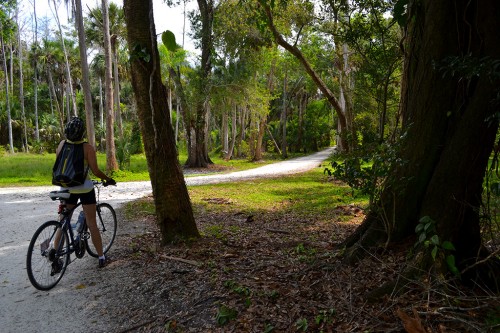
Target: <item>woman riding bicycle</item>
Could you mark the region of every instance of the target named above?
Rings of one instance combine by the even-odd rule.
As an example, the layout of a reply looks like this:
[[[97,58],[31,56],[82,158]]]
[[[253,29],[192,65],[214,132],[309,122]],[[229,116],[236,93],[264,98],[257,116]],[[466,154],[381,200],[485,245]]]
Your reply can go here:
[[[92,241],[99,256],[99,261],[98,268],[104,267],[107,263],[103,250],[101,236],[96,223],[96,196],[92,181],[87,172],[87,177],[85,181],[82,185],[67,188],[71,193],[70,198],[66,200],[67,207],[70,209],[76,205],[79,199],[81,201],[86,220],[86,223],[90,231]],[[113,179],[105,175],[98,167],[96,153],[93,146],[83,140],[85,133],[85,123],[81,118],[73,117],[67,124],[65,128],[65,135],[67,140],[62,140],[59,145],[56,151],[56,157],[58,156],[66,141],[73,144],[79,144],[83,145],[84,159],[85,169],[89,168],[95,176],[105,181],[107,185],[115,185],[116,183]]]

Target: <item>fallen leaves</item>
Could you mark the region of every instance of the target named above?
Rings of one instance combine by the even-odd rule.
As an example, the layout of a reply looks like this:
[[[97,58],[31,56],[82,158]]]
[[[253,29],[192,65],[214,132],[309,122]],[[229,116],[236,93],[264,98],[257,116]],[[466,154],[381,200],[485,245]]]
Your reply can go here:
[[[230,206],[223,212],[208,212],[200,209],[196,218],[198,226],[204,237],[192,242],[172,245],[152,251],[148,250],[160,243],[156,225],[151,220],[124,222],[132,227],[138,224],[145,229],[143,235],[126,238],[114,255],[118,259],[108,274],[116,274],[121,278],[109,287],[110,298],[102,297],[101,302],[109,301],[112,305],[117,333],[133,328],[134,332],[165,332],[165,327],[169,326],[169,332],[295,332],[299,330],[310,332],[396,332],[404,329],[409,333],[426,333],[428,318],[421,318],[416,310],[426,302],[419,289],[410,290],[403,295],[389,295],[377,303],[369,304],[365,298],[366,293],[396,278],[404,265],[406,254],[401,248],[385,249],[383,257],[372,250],[366,259],[353,266],[347,266],[342,261],[342,255],[334,251],[334,247],[353,231],[363,214],[358,207],[347,205],[332,208],[331,220],[298,217],[287,213],[246,213],[231,211]],[[445,332],[436,315],[430,323],[436,332]],[[350,217],[350,221],[338,222],[338,214]],[[228,202],[219,198],[208,203],[218,205]],[[250,215],[253,223],[247,222]]]
[[[407,333],[428,333],[426,329],[424,327],[417,311],[414,307],[413,310],[413,317],[412,317],[405,313],[402,309],[398,308],[396,311],[397,316],[400,318]]]

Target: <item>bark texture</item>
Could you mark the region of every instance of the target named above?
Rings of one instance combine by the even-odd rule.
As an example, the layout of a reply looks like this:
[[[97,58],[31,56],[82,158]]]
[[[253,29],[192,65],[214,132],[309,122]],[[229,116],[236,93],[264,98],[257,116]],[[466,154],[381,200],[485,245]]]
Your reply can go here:
[[[168,108],[166,88],[162,83],[151,0],[124,0],[124,6],[128,43],[131,56],[131,73],[133,86],[152,186],[157,219],[162,233],[162,242],[165,244],[181,238],[198,237],[199,235],[193,216],[191,204],[182,172],[177,157],[177,153]]]
[[[344,244],[348,249],[348,257],[355,260],[361,253],[361,249],[383,243],[397,242],[415,234],[415,228],[420,218],[428,216],[437,223],[437,234],[441,241],[451,241],[457,249],[454,255],[458,261],[459,269],[477,260],[482,251],[479,223],[479,209],[481,204],[482,184],[489,157],[492,151],[498,127],[497,118],[493,117],[498,111],[498,92],[499,80],[488,73],[488,69],[481,71],[480,75],[469,77],[457,70],[452,76],[449,56],[470,59],[500,59],[500,19],[500,2],[459,0],[440,1],[424,0],[409,2],[409,23],[405,42],[406,52],[401,106],[405,136],[399,153],[402,163],[394,166],[379,198],[361,226]]]
[[[118,163],[116,157],[116,152],[114,134],[114,105],[112,79],[112,66],[111,43],[109,25],[109,4],[107,0],[102,0],[103,31],[104,39],[105,63],[105,96],[106,120],[106,153],[107,169],[108,173],[118,169]]]

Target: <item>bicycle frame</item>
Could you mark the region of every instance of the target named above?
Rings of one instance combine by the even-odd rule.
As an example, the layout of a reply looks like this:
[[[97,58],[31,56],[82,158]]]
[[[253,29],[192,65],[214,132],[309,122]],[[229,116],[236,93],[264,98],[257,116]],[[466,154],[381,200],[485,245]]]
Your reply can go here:
[[[107,186],[105,182],[93,181],[94,187],[97,191],[96,200],[96,226],[92,225],[90,229],[85,218],[82,226],[75,231],[71,225],[71,221],[76,209],[82,205],[79,201],[75,205],[67,203],[71,195],[68,189],[49,192],[49,197],[54,201],[60,201],[58,209],[58,218],[44,223],[36,230],[30,241],[26,261],[28,277],[35,288],[42,290],[49,290],[57,284],[65,273],[67,266],[75,260],[82,258],[87,252],[90,256],[98,258],[101,254],[89,246],[93,231],[100,234],[103,245],[103,255],[109,250],[115,238],[117,225],[116,213],[109,203],[100,203],[99,196],[101,186]],[[71,258],[71,254],[75,254],[76,258]]]
[[[61,224],[61,228],[55,232],[54,237],[54,246],[59,256],[65,255],[66,251],[63,250],[64,242],[61,242],[62,233],[69,231],[69,253],[71,254],[77,250],[75,239],[75,235],[72,228],[70,223],[73,213],[78,207],[82,205],[79,201],[74,207],[70,208],[67,207],[66,199],[69,198],[69,191],[52,191],[50,197],[54,200],[59,200],[60,202],[58,210],[59,217],[59,221]],[[81,229],[85,231],[85,226]],[[85,224],[85,219],[83,223]],[[58,244],[56,247],[56,242]]]

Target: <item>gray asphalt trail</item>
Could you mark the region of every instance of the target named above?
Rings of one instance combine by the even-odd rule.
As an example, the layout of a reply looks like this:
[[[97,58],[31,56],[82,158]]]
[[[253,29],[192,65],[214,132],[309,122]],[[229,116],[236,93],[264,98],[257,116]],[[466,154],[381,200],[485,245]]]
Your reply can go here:
[[[107,332],[106,326],[99,322],[100,314],[104,310],[99,308],[100,291],[106,283],[106,268],[94,274],[88,274],[89,270],[96,271],[97,260],[87,256],[69,266],[64,276],[57,286],[49,291],[38,291],[30,284],[26,272],[26,253],[32,235],[42,222],[55,219],[57,215],[58,202],[51,201],[48,197],[48,193],[56,188],[53,186],[38,186],[40,187],[0,188],[0,225],[2,229],[0,236],[0,333],[17,333],[65,331],[63,332]],[[317,167],[333,153],[334,148],[330,148],[312,155],[284,161],[249,170],[231,173],[193,177],[186,177],[186,185],[191,186],[269,177],[302,172]],[[110,203],[113,207],[118,208],[124,203],[151,194],[151,182],[126,182],[114,187],[107,187],[101,193],[101,201]]]

